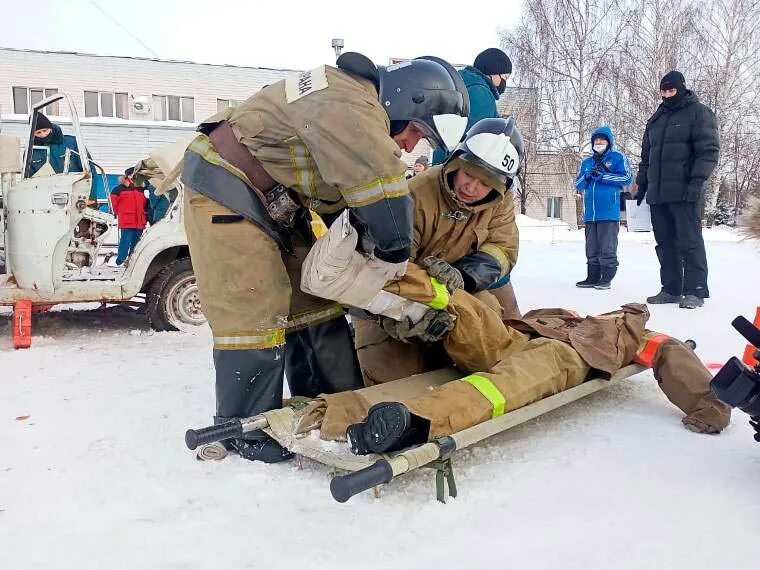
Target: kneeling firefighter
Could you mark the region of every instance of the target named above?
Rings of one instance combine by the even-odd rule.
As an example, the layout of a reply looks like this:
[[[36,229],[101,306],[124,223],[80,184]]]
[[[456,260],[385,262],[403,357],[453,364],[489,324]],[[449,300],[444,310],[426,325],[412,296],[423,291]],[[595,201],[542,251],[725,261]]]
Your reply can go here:
[[[519,236],[515,218],[513,197],[509,190],[518,171],[524,150],[523,138],[514,118],[484,118],[469,129],[464,140],[443,164],[434,167],[410,181],[410,191],[414,200],[414,236],[410,260],[427,268],[428,273],[453,291],[460,288],[476,296],[500,314],[502,310],[497,300],[487,289],[511,272],[517,261]],[[365,385],[382,383],[446,366],[451,362],[438,345],[428,345],[417,342],[403,342],[390,336],[376,319],[357,311],[354,323],[356,332],[355,343]],[[407,323],[390,322],[386,319],[385,325],[392,328],[397,336]],[[391,361],[395,363],[391,368],[386,364]],[[408,334],[415,327],[409,326]]]
[[[301,264],[313,241],[308,208],[320,214],[328,223],[345,208],[350,208],[354,222],[362,231],[362,247],[389,280],[403,276],[409,256],[412,231],[412,207],[399,148],[409,151],[424,137],[434,146],[453,148],[464,133],[468,108],[467,92],[456,71],[442,59],[420,58],[390,67],[377,67],[361,54],[343,53],[335,68],[326,65],[267,86],[237,107],[220,112],[199,125],[200,134],[185,152],[182,179],[185,185],[186,231],[204,312],[213,331],[216,378],[216,423],[282,407],[283,371],[287,374],[292,395],[311,396],[356,388],[362,383],[342,306],[299,291]],[[290,458],[290,453],[260,431],[231,441],[231,448],[246,459],[275,462]]]

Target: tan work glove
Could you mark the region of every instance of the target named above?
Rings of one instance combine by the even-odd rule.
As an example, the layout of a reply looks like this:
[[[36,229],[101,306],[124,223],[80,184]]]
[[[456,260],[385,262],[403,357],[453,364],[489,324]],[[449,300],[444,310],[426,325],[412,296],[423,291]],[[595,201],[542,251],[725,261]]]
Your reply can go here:
[[[453,293],[455,290],[464,288],[464,282],[463,277],[460,271],[447,262],[439,258],[432,256],[427,256],[421,262],[426,269],[428,274],[446,286],[450,293]]]
[[[454,328],[455,317],[445,311],[429,309],[419,322],[413,323],[411,319],[407,317],[399,321],[386,317],[380,318],[380,323],[384,331],[393,338],[405,343],[410,343],[414,340],[430,343],[439,341]]]

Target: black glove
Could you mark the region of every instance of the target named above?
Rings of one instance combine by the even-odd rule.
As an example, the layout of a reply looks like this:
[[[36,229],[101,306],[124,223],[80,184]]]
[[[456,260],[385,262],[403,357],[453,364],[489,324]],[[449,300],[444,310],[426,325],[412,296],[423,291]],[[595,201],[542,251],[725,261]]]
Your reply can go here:
[[[637,191],[636,198],[637,205],[641,205],[644,200],[647,189],[647,186],[639,186]]]
[[[418,340],[427,343],[432,343],[440,340],[453,329],[455,317],[445,311],[431,310],[427,311],[421,320],[414,324],[408,317],[399,322],[388,317],[381,317],[380,324],[384,331],[393,338],[405,343],[409,343],[413,340]]]
[[[464,280],[461,272],[450,264],[442,259],[432,256],[427,256],[421,262],[426,269],[428,274],[446,286],[451,294],[458,289],[464,288]]]

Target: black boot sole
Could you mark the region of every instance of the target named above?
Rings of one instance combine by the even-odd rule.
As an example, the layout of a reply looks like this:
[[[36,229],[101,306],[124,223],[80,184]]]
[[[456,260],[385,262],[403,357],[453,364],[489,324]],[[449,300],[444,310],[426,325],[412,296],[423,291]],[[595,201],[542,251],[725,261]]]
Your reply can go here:
[[[595,288],[597,284],[595,283],[588,283],[578,282],[577,284],[576,282],[576,287],[581,288]]]
[[[371,453],[381,453],[402,448],[402,442],[408,434],[411,427],[411,415],[408,409],[403,404],[392,402],[385,402],[374,405],[369,409],[366,420],[362,423],[350,425],[346,433],[352,452],[357,455],[365,455]]]

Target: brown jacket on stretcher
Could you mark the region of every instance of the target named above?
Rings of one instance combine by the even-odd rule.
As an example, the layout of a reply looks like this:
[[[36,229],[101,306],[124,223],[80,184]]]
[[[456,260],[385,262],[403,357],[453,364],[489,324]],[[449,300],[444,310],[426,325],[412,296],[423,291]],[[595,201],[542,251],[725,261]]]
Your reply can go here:
[[[463,372],[463,378],[446,384],[422,396],[402,402],[412,414],[427,421],[430,439],[451,434],[582,383],[590,377],[592,369],[610,373],[635,360],[640,353],[654,369],[659,386],[670,400],[684,412],[683,423],[695,431],[718,432],[729,423],[730,409],[715,399],[709,389],[710,375],[689,347],[673,339],[661,340],[659,347],[647,344],[646,322],[649,314],[644,305],[627,305],[616,313],[583,319],[571,313],[554,310],[549,313],[528,314],[519,326],[524,332],[504,325],[497,313],[463,290],[459,289],[445,299],[445,310],[456,318],[453,329],[443,338],[442,345],[455,366]],[[321,417],[322,438],[341,439],[348,424],[361,421],[367,413],[367,403],[356,391],[327,396],[314,406],[303,425],[305,429],[316,424]],[[331,291],[330,276],[339,272],[337,250],[328,238],[341,241],[335,226],[317,243],[304,264],[302,288],[338,300],[351,301],[340,287]],[[407,274],[400,280],[387,284],[384,291],[410,301],[441,306],[441,291],[421,267],[410,264]],[[370,282],[357,257],[353,256],[353,280],[364,287]]]

